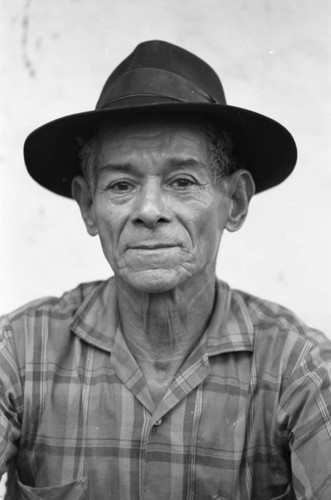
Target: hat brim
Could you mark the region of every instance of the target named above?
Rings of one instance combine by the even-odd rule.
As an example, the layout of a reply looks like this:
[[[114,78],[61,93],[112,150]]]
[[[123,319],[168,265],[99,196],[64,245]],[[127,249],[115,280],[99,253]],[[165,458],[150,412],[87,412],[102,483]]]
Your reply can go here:
[[[158,103],[152,104],[90,111],[69,115],[50,122],[33,131],[27,138],[24,145],[24,157],[27,170],[34,179],[44,187],[62,196],[71,197],[71,182],[74,176],[81,174],[79,156],[78,137],[87,136],[104,120],[114,119],[114,125],[119,117],[132,116],[145,116],[149,114],[172,114],[178,119],[183,118],[188,114],[200,115],[217,121],[223,129],[229,133],[234,143],[234,155],[243,167],[251,172],[256,186],[256,193],[263,191],[279,184],[289,176],[295,165],[297,157],[297,151],[294,139],[287,129],[272,119],[258,113],[241,108],[228,105],[201,103]]]

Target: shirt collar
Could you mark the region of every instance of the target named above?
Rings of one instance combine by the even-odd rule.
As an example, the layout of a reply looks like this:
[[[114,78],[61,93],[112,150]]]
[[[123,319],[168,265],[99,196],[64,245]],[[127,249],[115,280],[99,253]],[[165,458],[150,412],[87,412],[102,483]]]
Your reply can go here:
[[[115,339],[116,332],[119,321],[117,309],[115,280],[111,277],[109,280],[100,282],[86,297],[77,310],[71,325],[71,330],[86,342],[108,352],[111,352]]]
[[[248,309],[240,293],[233,290],[224,282],[217,279],[215,303],[213,314],[204,336],[207,341],[206,347],[208,356],[212,356],[223,353],[238,351],[253,351],[254,327],[250,317]],[[117,310],[116,289],[115,280],[112,278],[107,281],[99,283],[85,299],[80,306],[73,318],[71,328],[73,332],[85,341],[107,352],[111,352],[115,342],[116,333],[119,323],[119,319]]]
[[[247,307],[240,293],[231,289],[228,284],[220,280],[216,280],[216,291],[215,304],[213,314],[206,332],[207,342],[207,351],[209,356],[230,352],[241,351],[253,351],[254,337],[254,327]]]

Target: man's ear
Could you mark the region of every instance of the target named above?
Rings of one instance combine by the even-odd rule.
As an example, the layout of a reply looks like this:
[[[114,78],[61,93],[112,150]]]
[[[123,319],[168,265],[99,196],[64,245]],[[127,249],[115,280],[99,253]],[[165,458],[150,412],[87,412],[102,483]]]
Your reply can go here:
[[[246,170],[241,169],[232,174],[229,181],[230,185],[229,189],[230,205],[228,219],[225,227],[229,232],[234,232],[240,229],[246,218],[248,211],[250,201],[255,192],[255,183],[250,173]]]
[[[72,195],[78,204],[80,208],[81,214],[88,232],[92,236],[98,235],[98,230],[96,225],[93,207],[93,198],[90,186],[88,184],[84,178],[80,176],[73,177],[71,189]]]

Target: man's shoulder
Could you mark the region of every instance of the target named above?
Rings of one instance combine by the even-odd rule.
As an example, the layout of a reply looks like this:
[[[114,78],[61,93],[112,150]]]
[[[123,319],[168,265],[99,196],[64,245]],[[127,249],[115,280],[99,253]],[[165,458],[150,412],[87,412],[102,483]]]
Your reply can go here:
[[[81,284],[59,297],[45,297],[32,301],[8,314],[0,317],[0,350],[3,358],[16,360],[13,364],[17,364],[23,371],[27,363],[33,364],[43,363],[43,353],[47,352],[47,359],[55,365],[59,363],[59,359],[72,348],[74,349],[73,323],[81,312],[89,309],[91,303],[96,304],[102,300],[104,290],[108,290],[109,280]]]
[[[237,338],[246,339],[246,343],[254,354],[255,371],[261,376],[266,373],[274,374],[277,378],[281,372],[285,377],[300,376],[308,365],[313,369],[323,366],[330,374],[331,360],[331,340],[322,332],[308,325],[293,312],[289,309],[275,302],[270,301],[240,290],[233,289],[230,294],[229,309],[229,319],[230,325],[228,329],[237,333]]]
[[[309,325],[290,309],[280,304],[237,289],[231,289],[231,310],[234,311],[240,310],[243,316],[247,315],[247,320],[250,322],[255,333],[261,335],[265,334],[274,335],[279,335],[282,333],[285,335],[292,334],[297,337],[319,343],[329,339],[325,335],[317,329]]]
[[[65,292],[60,296],[47,296],[33,300],[18,308],[2,316],[1,320],[10,322],[12,324],[18,324],[24,321],[28,318],[39,318],[43,316],[54,317],[54,319],[66,318],[71,319],[75,314],[78,309],[90,295],[96,291],[100,287],[107,283],[107,281],[92,281],[94,282],[82,283],[70,290]]]

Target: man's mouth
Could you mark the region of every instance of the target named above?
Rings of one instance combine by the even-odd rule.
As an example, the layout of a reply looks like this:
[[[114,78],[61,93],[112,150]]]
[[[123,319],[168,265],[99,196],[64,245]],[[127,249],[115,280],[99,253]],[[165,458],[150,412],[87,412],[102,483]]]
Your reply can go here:
[[[154,250],[177,247],[178,245],[174,243],[138,243],[140,244],[131,245],[127,248],[137,250]]]

